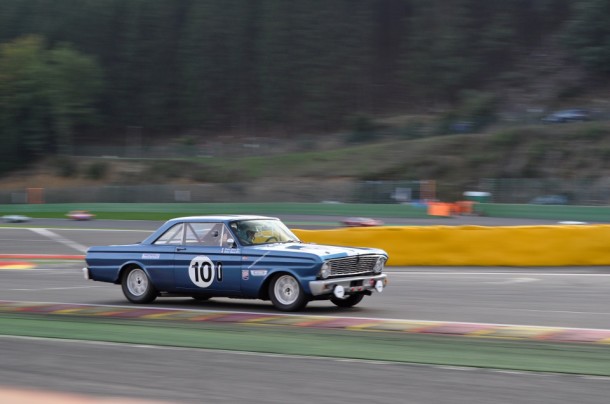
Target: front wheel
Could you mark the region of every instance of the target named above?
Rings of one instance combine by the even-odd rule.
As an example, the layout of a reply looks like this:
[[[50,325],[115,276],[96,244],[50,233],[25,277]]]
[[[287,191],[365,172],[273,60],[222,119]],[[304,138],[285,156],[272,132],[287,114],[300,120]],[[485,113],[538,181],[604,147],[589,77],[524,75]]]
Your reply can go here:
[[[365,295],[361,294],[353,294],[355,295],[351,295],[341,298],[339,298],[333,295],[330,299],[332,303],[339,307],[346,308],[352,307],[356,305],[361,302]]]
[[[272,303],[278,310],[285,311],[298,311],[305,307],[308,301],[297,279],[293,276],[288,274],[284,274],[275,277],[269,285],[269,296]]]
[[[134,267],[127,270],[123,275],[121,284],[124,295],[130,302],[142,304],[149,303],[155,300],[157,296],[157,292],[144,270],[138,267]]]

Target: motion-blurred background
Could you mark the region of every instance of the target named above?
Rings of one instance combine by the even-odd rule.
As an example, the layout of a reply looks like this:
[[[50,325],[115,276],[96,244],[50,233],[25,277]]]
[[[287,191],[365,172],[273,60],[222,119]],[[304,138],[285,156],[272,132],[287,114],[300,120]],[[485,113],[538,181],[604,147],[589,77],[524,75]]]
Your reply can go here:
[[[8,0],[0,2],[0,203],[52,202],[249,202],[270,201],[403,203],[423,199],[460,200],[466,191],[488,191],[490,202],[606,205],[610,198],[610,3],[606,0],[331,0],[128,0]]]

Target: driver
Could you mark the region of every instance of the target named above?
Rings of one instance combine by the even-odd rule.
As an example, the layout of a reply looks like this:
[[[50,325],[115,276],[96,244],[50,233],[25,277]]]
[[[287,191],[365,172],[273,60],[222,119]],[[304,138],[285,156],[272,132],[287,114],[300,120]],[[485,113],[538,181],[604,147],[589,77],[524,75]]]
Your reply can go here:
[[[254,241],[256,237],[257,231],[255,226],[247,222],[242,222],[238,224],[237,230],[237,234],[241,242],[246,245],[250,245],[254,244]]]

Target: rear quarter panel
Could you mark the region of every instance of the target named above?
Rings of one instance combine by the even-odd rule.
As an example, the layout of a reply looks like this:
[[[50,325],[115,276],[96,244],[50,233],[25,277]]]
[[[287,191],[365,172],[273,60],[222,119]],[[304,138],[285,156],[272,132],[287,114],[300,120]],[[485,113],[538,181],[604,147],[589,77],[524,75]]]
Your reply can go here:
[[[173,267],[174,251],[174,247],[170,246],[156,246],[152,249],[151,246],[137,244],[133,245],[112,246],[96,247],[91,247],[86,254],[86,260],[92,279],[98,281],[116,283],[120,283],[121,270],[128,265],[136,265],[143,269],[148,275],[155,287],[160,290],[171,290],[174,286]]]

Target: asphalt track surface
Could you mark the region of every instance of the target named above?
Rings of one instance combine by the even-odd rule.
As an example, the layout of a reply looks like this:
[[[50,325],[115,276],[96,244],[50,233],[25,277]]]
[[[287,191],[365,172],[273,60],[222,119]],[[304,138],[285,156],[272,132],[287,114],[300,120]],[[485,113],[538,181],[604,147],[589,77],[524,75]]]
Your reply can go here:
[[[255,354],[247,355],[230,352],[146,347],[142,346],[3,337],[0,341],[0,383],[10,386],[175,402],[275,402],[518,403],[559,402],[606,403],[610,388],[609,379],[550,374],[536,374],[431,366],[420,366]],[[607,329],[610,322],[610,271],[606,268],[427,268],[389,268],[390,286],[381,294],[372,296],[351,310],[341,310],[326,302],[314,302],[305,310],[304,315],[426,320]],[[0,229],[0,254],[81,254],[88,246],[137,242],[159,226],[159,222],[102,221],[82,222],[38,219],[33,223]],[[36,263],[32,269],[0,270],[0,300],[113,305],[127,305],[118,286],[87,281],[82,278],[79,261]],[[268,313],[275,313],[268,302],[221,299],[199,304],[188,298],[157,299],[150,307]],[[548,221],[498,221],[487,218],[473,218],[466,223],[421,220],[408,220],[413,225],[453,224],[502,225],[554,224]],[[332,226],[330,218],[307,218],[316,224],[308,228]],[[288,223],[304,224],[307,217],[281,217]],[[22,228],[33,224],[46,227],[44,231]]]
[[[610,392],[610,379],[569,375],[500,371],[453,367],[410,365],[382,362],[258,354],[124,344],[67,341],[47,339],[27,339],[9,337],[0,339],[0,353],[4,363],[0,370],[0,380],[15,387],[44,389],[92,395],[136,398],[175,403],[397,403],[461,404],[570,403],[595,404],[606,403]],[[52,396],[47,394],[42,402],[49,403]]]

